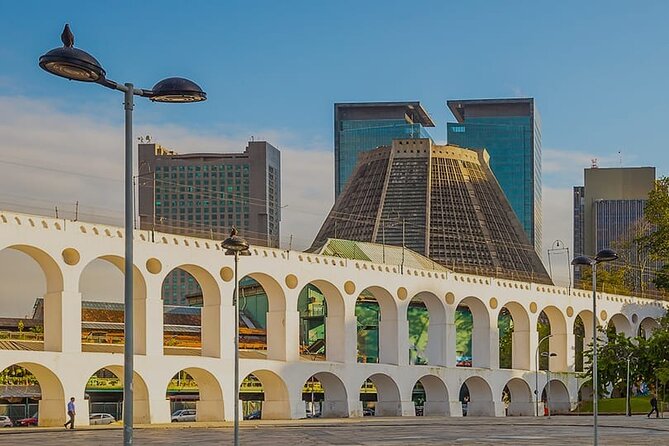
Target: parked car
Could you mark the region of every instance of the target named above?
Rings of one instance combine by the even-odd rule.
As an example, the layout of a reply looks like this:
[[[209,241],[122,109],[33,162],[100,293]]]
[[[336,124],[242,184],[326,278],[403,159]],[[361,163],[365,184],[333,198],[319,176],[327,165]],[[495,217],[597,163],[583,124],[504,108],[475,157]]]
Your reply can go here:
[[[38,424],[38,414],[36,413],[31,417],[17,420],[16,422],[16,426],[37,426]]]
[[[89,416],[89,425],[106,425],[116,422],[115,418],[110,414],[106,413],[91,413]]]
[[[252,412],[244,417],[245,420],[257,420],[261,419],[261,411],[259,410]]]
[[[196,409],[181,409],[183,410],[178,410],[173,413],[171,417],[171,422],[192,422],[196,421]]]
[[[372,408],[364,408],[363,411],[363,416],[375,416],[375,410]]]
[[[0,427],[12,427],[13,425],[13,423],[11,419],[7,416],[0,416]]]

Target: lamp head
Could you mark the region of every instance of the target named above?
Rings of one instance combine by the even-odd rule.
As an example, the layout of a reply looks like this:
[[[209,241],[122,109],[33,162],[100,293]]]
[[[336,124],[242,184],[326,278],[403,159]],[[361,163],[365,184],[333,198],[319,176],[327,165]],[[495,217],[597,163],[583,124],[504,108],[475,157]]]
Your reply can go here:
[[[52,74],[72,80],[87,82],[98,82],[104,80],[106,73],[97,60],[90,54],[82,50],[73,47],[74,43],[74,36],[70,30],[69,25],[66,24],[61,39],[64,45],[63,47],[53,49],[40,57],[39,62],[39,66],[46,71]]]
[[[613,261],[619,258],[616,252],[610,249],[604,249],[600,251],[596,255],[595,259],[598,263],[602,262],[606,262]]]
[[[595,264],[596,260],[588,256],[578,256],[571,261],[571,265],[578,266],[591,266]]]
[[[154,85],[151,92],[148,96],[153,102],[172,102],[177,103],[196,102],[206,101],[206,93],[194,82],[184,78],[176,77],[171,77],[163,80]]]
[[[237,235],[237,231],[235,227],[233,227],[230,236],[224,240],[221,244],[222,248],[226,249],[225,255],[233,255],[237,254],[242,255],[250,255],[249,247],[249,243],[242,237]]]

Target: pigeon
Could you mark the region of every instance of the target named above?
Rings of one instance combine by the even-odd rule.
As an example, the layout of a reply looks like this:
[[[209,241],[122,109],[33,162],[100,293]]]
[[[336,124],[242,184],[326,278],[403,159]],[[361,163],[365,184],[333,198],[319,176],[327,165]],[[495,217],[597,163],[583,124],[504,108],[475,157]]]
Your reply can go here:
[[[69,48],[73,47],[74,43],[74,36],[71,30],[70,29],[69,24],[66,24],[63,31],[61,35],[61,39],[63,43],[64,47],[68,47]]]
[[[231,230],[230,237],[233,237],[237,235],[237,231],[236,227],[233,226]]]

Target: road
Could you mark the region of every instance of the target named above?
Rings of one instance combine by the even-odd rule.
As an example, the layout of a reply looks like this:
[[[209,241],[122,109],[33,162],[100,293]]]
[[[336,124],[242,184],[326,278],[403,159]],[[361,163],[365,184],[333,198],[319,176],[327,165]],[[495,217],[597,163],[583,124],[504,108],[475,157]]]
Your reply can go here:
[[[405,445],[592,445],[591,417],[562,416],[550,419],[540,418],[394,418],[338,420],[304,420],[284,422],[244,422],[241,431],[242,445],[265,446],[330,445],[347,446],[370,445],[376,446]],[[0,430],[0,446],[13,444],[66,446],[84,445],[89,446],[122,444],[122,431],[118,426],[110,428],[83,428],[72,431],[61,429],[29,429],[13,428]],[[232,430],[228,424],[179,424],[139,427],[135,428],[135,445],[223,445],[232,443]],[[623,417],[600,417],[600,445],[658,445],[669,444],[669,419],[648,419],[642,416],[635,416],[630,419]]]

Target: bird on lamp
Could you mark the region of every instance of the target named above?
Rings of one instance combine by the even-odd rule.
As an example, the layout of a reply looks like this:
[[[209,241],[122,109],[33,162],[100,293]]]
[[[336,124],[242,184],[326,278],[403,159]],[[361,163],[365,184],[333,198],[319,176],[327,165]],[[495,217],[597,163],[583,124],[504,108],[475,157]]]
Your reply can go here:
[[[69,26],[69,24],[66,24],[63,31],[61,35],[61,39],[64,45],[64,47],[72,48],[74,44],[74,36]]]

